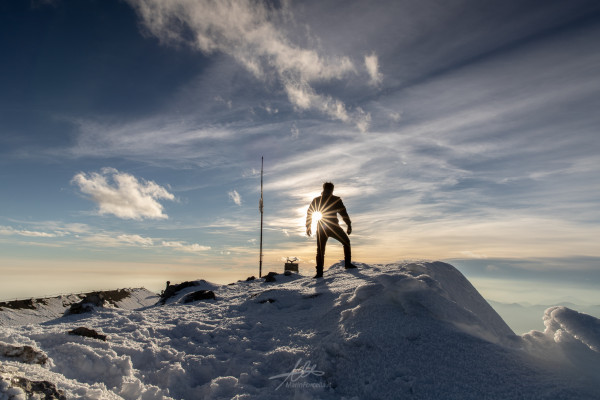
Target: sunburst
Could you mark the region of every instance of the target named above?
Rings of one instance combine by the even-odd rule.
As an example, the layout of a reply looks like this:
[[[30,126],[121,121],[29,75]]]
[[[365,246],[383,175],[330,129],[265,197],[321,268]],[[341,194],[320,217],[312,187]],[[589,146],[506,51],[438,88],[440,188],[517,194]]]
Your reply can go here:
[[[316,222],[320,221],[322,219],[323,215],[320,211],[317,211],[313,213],[312,216],[313,221]]]
[[[335,209],[339,200],[334,201],[330,202],[330,199],[321,197],[319,203],[315,205],[313,209],[312,218],[312,222],[311,227],[313,232],[315,232],[315,228],[319,226],[326,229],[330,227],[335,224],[336,214],[333,210]]]

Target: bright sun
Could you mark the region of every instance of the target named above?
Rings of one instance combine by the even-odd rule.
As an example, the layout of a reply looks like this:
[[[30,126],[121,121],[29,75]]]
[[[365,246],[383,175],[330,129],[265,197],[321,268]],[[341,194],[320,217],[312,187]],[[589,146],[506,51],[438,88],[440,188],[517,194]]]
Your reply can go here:
[[[318,222],[322,217],[322,213],[318,211],[314,212],[312,217],[314,222]]]

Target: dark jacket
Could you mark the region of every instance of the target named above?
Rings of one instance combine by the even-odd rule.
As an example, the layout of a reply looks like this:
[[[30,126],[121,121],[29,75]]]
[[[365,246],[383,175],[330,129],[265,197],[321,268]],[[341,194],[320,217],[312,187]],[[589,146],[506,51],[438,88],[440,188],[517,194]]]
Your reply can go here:
[[[339,221],[336,215],[339,213],[345,223],[349,226],[351,225],[351,221],[341,198],[331,195],[321,195],[321,196],[314,198],[309,207],[307,213],[306,226],[310,227],[312,223],[312,214],[319,211],[322,215],[322,219],[318,222],[321,225],[339,225]]]

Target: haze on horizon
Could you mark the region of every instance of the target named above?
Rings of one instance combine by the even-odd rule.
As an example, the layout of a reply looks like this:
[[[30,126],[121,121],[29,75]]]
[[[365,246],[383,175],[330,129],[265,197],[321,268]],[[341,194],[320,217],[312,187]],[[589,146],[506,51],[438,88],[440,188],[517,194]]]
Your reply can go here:
[[[0,275],[0,299],[143,285],[158,292],[167,280],[203,279],[224,283],[257,274],[258,252],[260,156],[265,156],[265,271],[281,270],[284,257],[300,257],[302,272],[313,273],[315,242],[304,234],[305,211],[324,181],[333,181],[353,220],[353,256],[358,262],[385,263],[408,259],[446,260],[460,269],[485,297],[500,301],[543,301],[568,297],[599,304],[600,238],[600,94],[600,3],[593,1],[465,1],[440,4],[430,1],[332,2],[328,1],[274,2],[239,0],[229,2],[136,0],[119,1],[33,0],[29,2],[11,0],[0,4],[0,47],[4,60],[0,65]],[[341,246],[334,242],[327,247],[326,266],[343,258]]]

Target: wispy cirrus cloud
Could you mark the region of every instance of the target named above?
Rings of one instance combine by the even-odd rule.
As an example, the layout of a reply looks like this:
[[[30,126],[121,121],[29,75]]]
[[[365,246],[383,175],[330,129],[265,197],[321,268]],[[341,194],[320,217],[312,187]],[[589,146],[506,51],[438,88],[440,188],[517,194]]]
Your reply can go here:
[[[55,221],[44,221],[32,222],[21,222],[22,225],[32,225],[29,229],[7,225],[0,225],[0,236],[16,237],[9,242],[16,244],[52,246],[58,248],[92,248],[96,249],[109,248],[123,248],[161,251],[168,250],[179,252],[192,253],[204,252],[211,250],[211,246],[180,240],[175,240],[163,237],[154,237],[131,233],[95,229],[84,224],[65,224]],[[32,242],[35,238],[40,240]],[[18,239],[24,237],[28,239]]]
[[[33,230],[18,229],[8,226],[0,226],[0,235],[15,235],[34,238],[51,238],[64,236],[66,234],[63,232],[56,231],[54,232],[32,231]]]
[[[203,252],[211,249],[211,246],[206,246],[200,245],[196,243],[190,244],[185,242],[177,241],[162,241],[161,246],[178,250],[190,253]]]
[[[156,250],[165,249],[171,249],[177,251],[189,253],[205,252],[212,248],[209,246],[201,245],[197,243],[191,243],[184,241],[167,240],[143,236],[136,234],[122,234],[106,232],[100,232],[82,238],[82,241],[97,247],[111,247],[115,248],[126,247],[131,247],[145,249],[152,249]]]
[[[293,15],[285,2],[278,7],[270,6],[261,1],[237,0],[219,2],[187,0],[165,2],[158,0],[128,0],[140,17],[147,31],[167,44],[185,44],[190,45],[206,54],[220,52],[230,55],[257,78],[266,82],[277,81],[283,88],[290,102],[299,110],[317,110],[333,119],[355,124],[361,132],[369,128],[370,115],[359,108],[351,110],[340,100],[329,95],[318,93],[312,86],[316,83],[339,80],[356,73],[356,66],[347,56],[324,56],[315,49],[303,47],[291,40],[284,26],[293,23]],[[377,63],[376,58],[369,58],[367,69],[372,80]]]
[[[78,186],[82,193],[89,196],[99,206],[98,213],[102,215],[111,214],[119,218],[139,220],[146,218],[153,219],[167,219],[168,217],[163,211],[163,206],[158,200],[175,200],[175,196],[162,187],[152,181],[139,180],[132,175],[120,172],[113,168],[103,168],[100,173],[94,172],[87,174],[83,172],[77,174],[72,178],[72,183]]]

